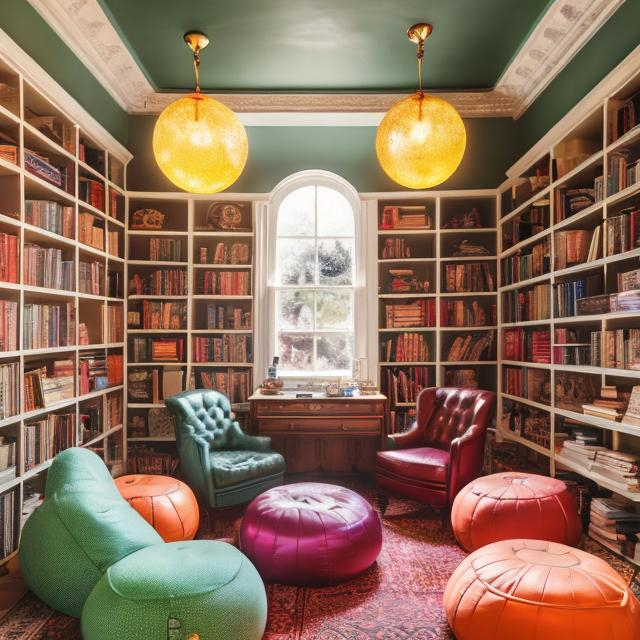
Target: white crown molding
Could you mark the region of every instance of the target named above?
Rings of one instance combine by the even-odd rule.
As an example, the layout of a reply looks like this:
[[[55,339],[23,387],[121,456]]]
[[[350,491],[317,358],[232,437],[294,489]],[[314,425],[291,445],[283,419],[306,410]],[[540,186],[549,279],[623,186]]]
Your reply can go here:
[[[59,105],[72,121],[92,137],[99,144],[105,148],[113,155],[125,164],[132,159],[133,155],[98,122],[59,84],[22,49],[12,40],[6,32],[0,29],[0,50],[5,60],[46,98],[54,104]]]
[[[464,117],[519,117],[570,60],[625,0],[554,0],[547,11],[493,89],[482,91],[436,92],[455,106]],[[97,0],[28,0],[121,106],[131,114],[156,114],[182,94],[156,92],[144,74]],[[208,93],[239,113],[254,114],[249,119],[254,126],[274,126],[266,123],[284,121],[286,117],[274,118],[273,113],[286,115],[298,113],[324,114],[306,121],[309,126],[332,121],[326,114],[363,114],[343,119],[350,126],[370,126],[373,114],[381,114],[404,95],[392,94],[314,94],[294,93],[224,94]]]
[[[496,88],[508,96],[513,96],[516,106],[512,117],[519,118],[576,54],[626,0],[556,0],[546,12],[498,81]]]

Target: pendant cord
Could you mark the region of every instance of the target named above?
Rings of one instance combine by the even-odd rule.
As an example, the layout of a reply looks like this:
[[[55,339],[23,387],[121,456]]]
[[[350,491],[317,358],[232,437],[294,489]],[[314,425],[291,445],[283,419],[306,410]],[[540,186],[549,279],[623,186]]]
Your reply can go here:
[[[200,57],[200,47],[196,46],[194,49],[194,62],[195,84],[195,92],[200,93],[199,73]]]
[[[422,83],[422,63],[424,55],[424,40],[420,40],[418,43],[418,50],[417,54],[418,62],[419,89],[419,94],[422,96],[424,93]]]

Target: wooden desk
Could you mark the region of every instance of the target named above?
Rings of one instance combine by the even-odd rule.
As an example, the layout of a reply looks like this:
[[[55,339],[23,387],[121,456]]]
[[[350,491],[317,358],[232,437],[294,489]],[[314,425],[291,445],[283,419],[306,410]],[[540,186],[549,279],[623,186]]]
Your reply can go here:
[[[293,392],[271,397],[257,392],[250,397],[250,424],[254,434],[272,437],[273,448],[284,455],[288,472],[326,471],[331,472],[373,472],[376,455],[384,429],[386,397],[381,394],[348,398],[328,398],[321,394],[314,394],[314,398],[296,398]]]

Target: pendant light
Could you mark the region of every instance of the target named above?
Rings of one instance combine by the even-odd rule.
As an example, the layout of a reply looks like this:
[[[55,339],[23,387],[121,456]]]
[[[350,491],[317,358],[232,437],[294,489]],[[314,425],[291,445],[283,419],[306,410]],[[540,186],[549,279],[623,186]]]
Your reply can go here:
[[[153,134],[153,152],[159,168],[172,183],[187,192],[205,194],[220,192],[234,183],[243,171],[248,156],[248,142],[245,129],[233,111],[218,101],[202,94],[200,90],[199,76],[200,53],[209,43],[208,37],[200,32],[187,32],[183,38],[192,50],[195,75],[195,92],[179,99],[166,107],[158,117]]]
[[[466,147],[466,131],[461,117],[452,105],[438,97],[425,95],[422,86],[422,63],[425,41],[434,28],[429,23],[418,23],[408,29],[407,34],[410,40],[418,45],[418,60],[419,90],[414,94],[397,102],[384,116],[378,128],[376,138],[376,153],[381,166],[395,182],[412,189],[426,189],[440,184],[452,175],[461,162]]]

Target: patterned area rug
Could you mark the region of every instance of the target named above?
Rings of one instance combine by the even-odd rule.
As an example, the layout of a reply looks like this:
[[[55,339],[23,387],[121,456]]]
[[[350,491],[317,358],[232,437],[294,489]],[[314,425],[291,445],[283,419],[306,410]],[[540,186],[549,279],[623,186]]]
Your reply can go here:
[[[441,605],[443,592],[449,576],[466,555],[457,545],[450,531],[443,529],[439,518],[415,503],[394,499],[391,503],[384,519],[384,547],[376,565],[354,580],[337,586],[325,588],[299,588],[276,584],[268,586],[269,616],[264,640],[452,640]],[[0,639],[7,640],[80,640],[79,621],[49,609],[29,592],[0,622]],[[198,538],[236,538],[243,509],[228,509],[217,512],[214,524],[205,513]],[[625,575],[629,573],[628,565],[615,559],[595,543],[587,542],[587,550],[607,558]],[[368,486],[352,486],[371,501],[374,497]]]

